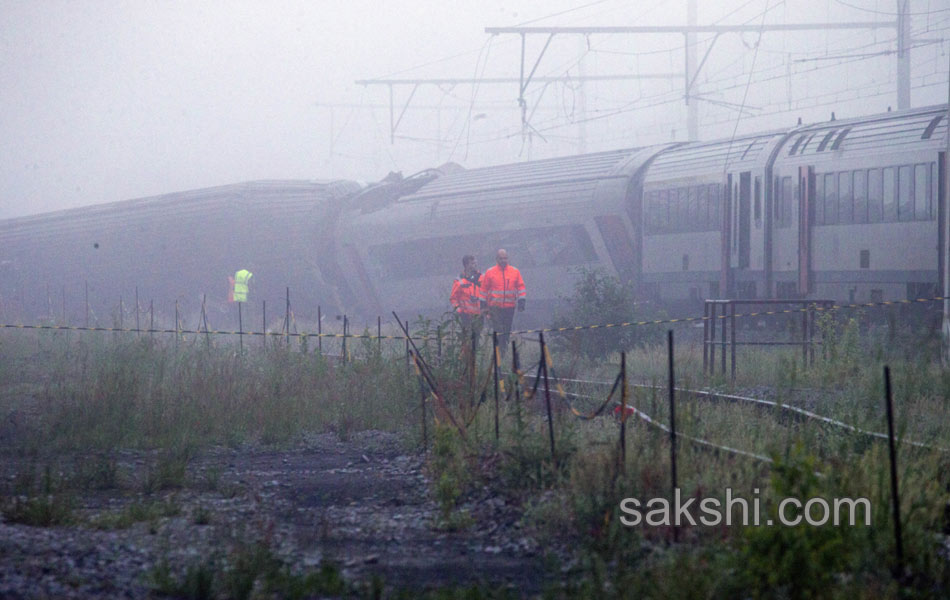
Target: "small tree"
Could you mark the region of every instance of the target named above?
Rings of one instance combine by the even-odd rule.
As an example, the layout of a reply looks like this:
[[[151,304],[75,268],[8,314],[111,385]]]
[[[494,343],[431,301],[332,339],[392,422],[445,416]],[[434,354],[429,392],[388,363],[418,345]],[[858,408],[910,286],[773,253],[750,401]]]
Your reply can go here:
[[[554,327],[566,327],[631,323],[638,321],[662,318],[656,311],[649,311],[635,305],[633,287],[599,269],[582,268],[578,271],[572,296],[562,298],[568,309],[556,315]],[[571,350],[592,359],[603,358],[610,353],[629,349],[635,346],[658,341],[661,331],[657,326],[643,326],[630,325],[622,327],[592,328],[558,333],[558,339]]]

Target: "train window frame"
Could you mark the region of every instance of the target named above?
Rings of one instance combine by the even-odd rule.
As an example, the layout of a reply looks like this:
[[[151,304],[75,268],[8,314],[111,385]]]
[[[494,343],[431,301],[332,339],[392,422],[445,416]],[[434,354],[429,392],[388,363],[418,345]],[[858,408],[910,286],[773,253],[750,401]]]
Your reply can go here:
[[[930,164],[931,171],[930,202],[930,220],[937,220],[937,215],[939,203],[939,171],[937,162],[933,161]]]
[[[883,188],[883,170],[879,168],[868,169],[868,184],[867,188],[868,204],[868,223],[879,223],[884,222],[883,199],[884,199]]]
[[[842,171],[838,173],[837,182],[838,187],[837,191],[838,195],[837,199],[838,209],[838,224],[851,224],[854,222],[853,193],[852,171]]]
[[[815,175],[814,205],[811,209],[812,215],[812,220],[815,225],[824,225],[824,204],[825,200],[824,193],[824,177],[821,175]]]
[[[788,228],[792,226],[794,213],[793,206],[794,201],[797,197],[795,189],[795,181],[793,177],[789,176],[785,176],[781,178],[782,189],[781,194],[783,199],[782,206],[782,213],[779,219],[779,227]]]
[[[930,220],[930,214],[931,210],[929,205],[930,197],[930,165],[927,163],[919,163],[914,165],[913,182],[914,187],[913,192],[913,200],[915,215],[915,220],[922,221],[926,221]],[[922,174],[923,180],[920,179]]]
[[[853,223],[858,224],[865,224],[869,222],[869,218],[868,211],[869,207],[868,184],[868,171],[864,169],[853,170],[852,179],[853,211]]]
[[[897,188],[897,176],[896,167],[883,167],[882,184],[882,222],[889,223],[898,221]]]
[[[762,191],[761,178],[757,175],[754,179],[753,188],[753,219],[756,229],[760,229],[762,225]]]
[[[900,165],[897,169],[897,196],[898,218],[898,222],[910,222],[914,220],[914,185],[913,170],[911,165]]]
[[[824,189],[823,187],[824,199],[823,203],[824,209],[824,225],[834,225],[838,224],[838,200],[837,183],[838,179],[836,173],[832,172],[823,174],[824,182]]]

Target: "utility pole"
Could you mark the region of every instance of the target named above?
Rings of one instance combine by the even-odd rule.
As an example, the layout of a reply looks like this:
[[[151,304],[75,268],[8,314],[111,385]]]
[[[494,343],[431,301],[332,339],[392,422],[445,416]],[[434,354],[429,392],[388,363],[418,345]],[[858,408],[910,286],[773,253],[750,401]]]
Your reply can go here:
[[[943,301],[943,320],[942,327],[944,347],[943,357],[945,366],[950,365],[950,66],[948,66],[948,102],[946,134],[946,143],[943,164],[938,166],[938,173],[942,171],[944,178],[943,206],[939,207],[938,214],[942,216],[941,226],[943,230],[942,243],[939,250],[941,254],[938,264],[942,265]]]
[[[699,140],[698,127],[698,98],[690,102],[691,86],[694,90],[697,72],[697,57],[696,34],[688,32],[685,34],[685,77],[686,87],[684,100],[687,106],[687,129],[689,142]],[[693,27],[697,26],[697,0],[687,0],[687,27]]]
[[[586,93],[584,81],[586,77],[585,56],[585,46],[588,41],[586,37],[579,37],[579,50],[581,57],[578,63],[579,81],[577,89],[576,120],[578,127],[577,133],[578,141],[577,151],[579,155],[587,153],[586,100]]]
[[[898,110],[911,108],[910,68],[911,70],[910,55],[910,0],[897,0],[897,100]]]

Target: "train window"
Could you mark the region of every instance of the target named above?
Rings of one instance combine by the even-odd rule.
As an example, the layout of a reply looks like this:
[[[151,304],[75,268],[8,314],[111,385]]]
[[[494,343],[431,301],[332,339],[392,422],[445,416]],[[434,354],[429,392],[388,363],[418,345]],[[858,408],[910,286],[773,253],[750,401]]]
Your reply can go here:
[[[597,260],[597,255],[586,229],[580,224],[507,231],[422,239],[409,242],[376,245],[369,248],[367,267],[381,279],[400,280],[429,277],[434,275],[449,276],[460,270],[459,259],[463,254],[474,253],[480,260],[491,261],[497,248],[506,248],[520,267],[529,268],[576,265]]]
[[[824,175],[824,225],[835,224],[838,222],[838,211],[837,202],[838,198],[837,189],[837,179],[835,173],[829,173]]]
[[[721,226],[721,221],[720,208],[721,204],[720,197],[720,186],[715,184],[707,186],[708,200],[708,212],[707,221],[710,230],[720,230]]]
[[[914,206],[915,216],[917,220],[930,220],[930,211],[929,200],[930,196],[929,189],[930,184],[929,180],[930,166],[927,164],[917,164],[915,168],[914,195]]]
[[[858,170],[853,172],[853,223],[868,223],[868,206],[867,183],[867,171],[863,170]]]
[[[841,131],[841,132],[837,137],[831,147],[831,150],[837,150],[840,146],[849,132],[852,131],[850,127]]]
[[[941,114],[932,119],[930,123],[929,123],[921,137],[922,140],[930,139],[934,131],[943,117],[945,115]]]
[[[838,174],[838,222],[842,224],[853,224],[852,175],[850,171],[845,171]]]
[[[670,191],[670,224],[669,231],[674,232],[681,232],[688,229],[688,208],[685,190],[683,188]]]
[[[882,220],[885,222],[897,222],[896,184],[896,173],[894,167],[888,167],[883,170],[883,211]]]
[[[824,177],[820,175],[815,177],[815,192],[813,197],[815,206],[811,209],[812,211],[814,224],[821,225],[825,223],[824,218],[824,203],[825,199],[824,194]]]
[[[702,227],[699,221],[698,198],[694,189],[689,187],[681,189],[681,196],[685,196],[684,203],[686,207],[687,220],[682,229],[689,231],[700,231]]]
[[[793,186],[793,181],[792,177],[788,176],[782,178],[782,188],[781,192],[782,202],[782,212],[779,217],[779,227],[787,228],[792,225],[793,204],[795,198]]]
[[[706,186],[695,186],[690,191],[691,200],[695,201],[696,208],[695,219],[695,229],[698,231],[705,231],[709,230],[708,215],[708,199]]]
[[[776,283],[776,295],[778,298],[789,299],[798,297],[797,290],[797,283],[793,281],[780,281]]]
[[[672,221],[671,218],[671,194],[676,194],[667,190],[663,190],[658,193],[657,200],[657,211],[658,232],[663,233],[668,232],[671,228]]]
[[[898,220],[904,222],[914,220],[914,202],[912,184],[913,181],[910,166],[901,166],[898,170]]]
[[[882,221],[883,211],[882,205],[883,197],[882,172],[881,169],[872,169],[868,171],[868,223],[877,223]]]
[[[791,156],[795,154],[798,148],[802,143],[806,136],[806,134],[801,134],[797,139],[790,149],[788,155]]]
[[[805,151],[808,146],[816,134],[811,134],[813,135],[809,136],[799,150],[799,155],[803,155]]]
[[[657,192],[652,191],[644,192],[643,199],[644,229],[644,235],[649,235],[654,233],[657,227],[656,209],[657,199]]]
[[[826,134],[817,148],[817,152],[821,152],[825,149],[837,130],[831,130]]]

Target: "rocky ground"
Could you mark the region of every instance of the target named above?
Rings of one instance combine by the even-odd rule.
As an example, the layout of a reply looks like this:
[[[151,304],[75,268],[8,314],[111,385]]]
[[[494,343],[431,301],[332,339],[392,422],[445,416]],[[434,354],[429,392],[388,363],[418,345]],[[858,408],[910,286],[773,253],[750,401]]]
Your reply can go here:
[[[114,489],[72,495],[70,525],[42,527],[0,522],[0,598],[135,598],[157,596],[156,573],[166,572],[179,580],[189,566],[249,553],[248,547],[264,547],[294,572],[314,571],[327,562],[339,566],[346,581],[358,585],[378,575],[388,591],[480,583],[508,587],[528,595],[541,590],[547,577],[542,550],[520,524],[521,509],[483,489],[466,497],[467,526],[453,532],[440,525],[439,508],[432,498],[420,454],[408,451],[394,435],[380,432],[363,432],[343,441],[333,433],[312,436],[292,449],[276,451],[268,448],[216,449],[204,452],[187,463],[186,485],[145,494],[140,480],[153,458],[141,453],[122,453],[116,464],[123,483]],[[15,460],[1,462],[3,495],[9,499],[25,466]]]

